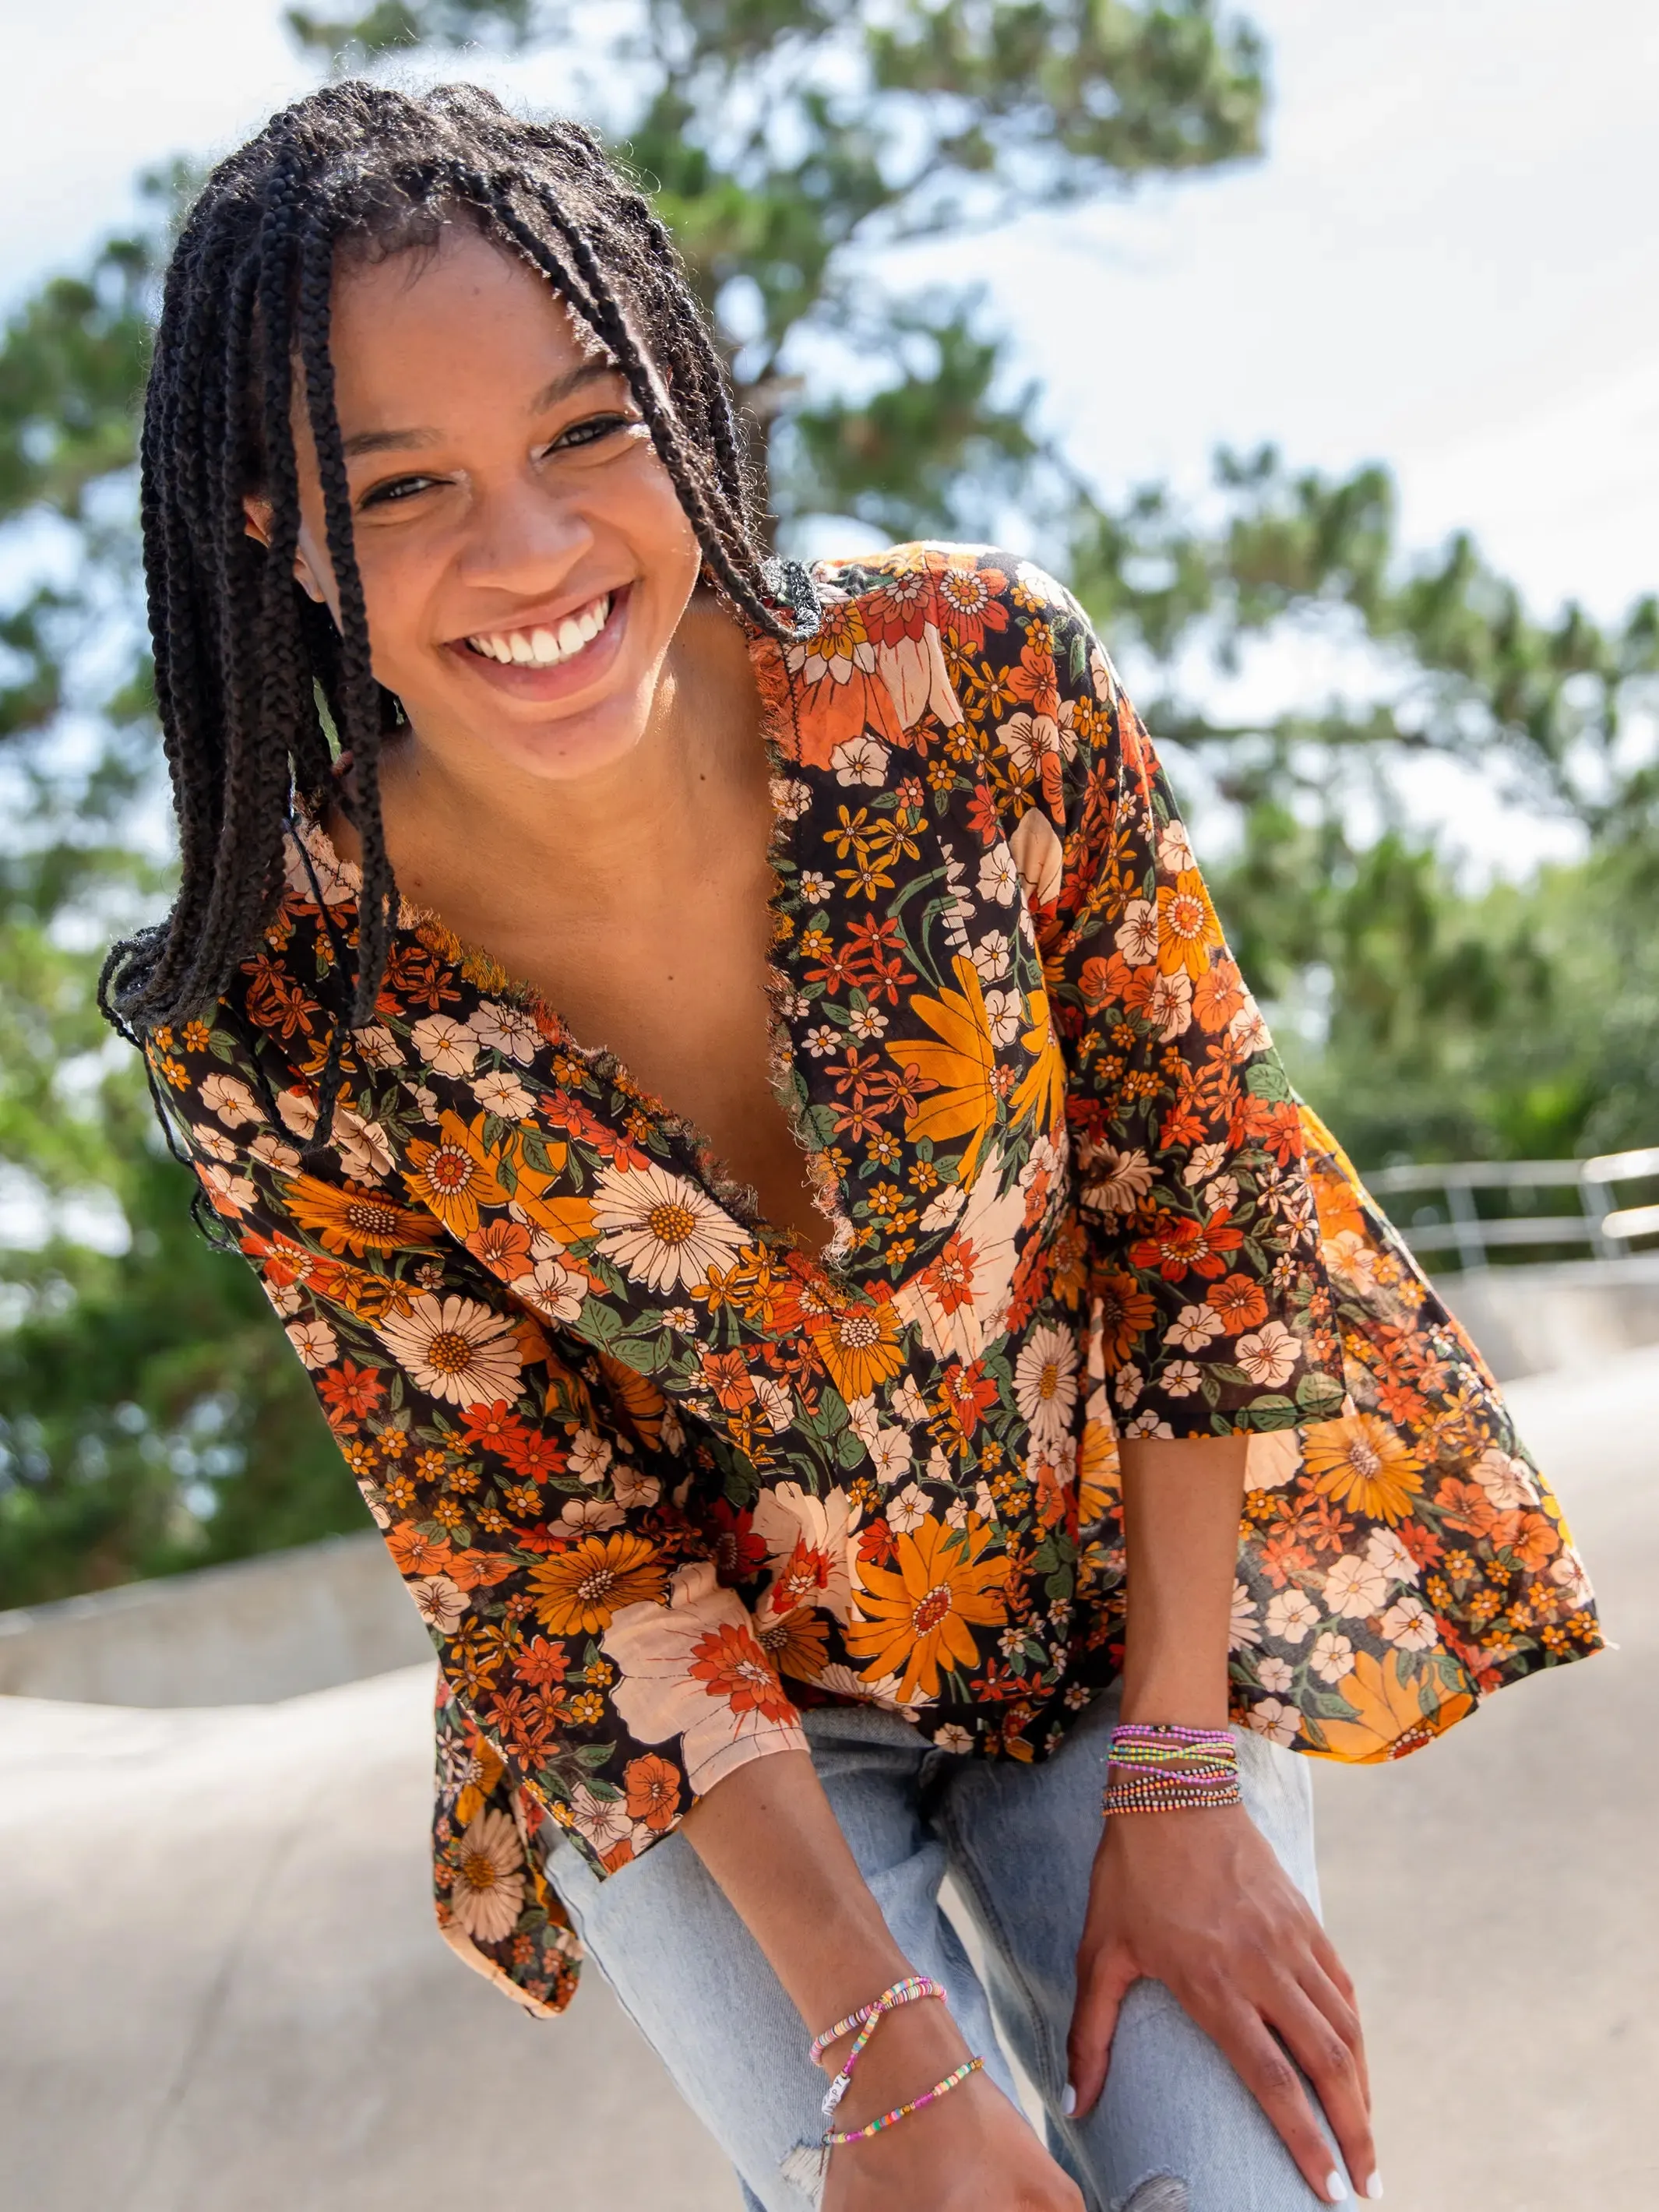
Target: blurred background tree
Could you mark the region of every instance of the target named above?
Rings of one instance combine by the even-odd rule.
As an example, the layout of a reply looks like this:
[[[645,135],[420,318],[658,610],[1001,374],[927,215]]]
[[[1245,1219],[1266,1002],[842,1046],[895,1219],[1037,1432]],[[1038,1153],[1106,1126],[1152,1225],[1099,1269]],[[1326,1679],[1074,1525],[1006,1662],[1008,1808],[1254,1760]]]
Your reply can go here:
[[[290,10],[288,28],[322,73],[471,46],[562,49],[586,109],[655,196],[716,324],[764,466],[779,541],[794,549],[929,535],[1016,539],[1073,581],[1127,669],[1182,788],[1200,800],[1224,918],[1302,1083],[1362,1159],[1520,1156],[1649,1141],[1659,1058],[1659,951],[1645,927],[1658,855],[1651,732],[1659,672],[1659,613],[1650,599],[1606,629],[1574,608],[1540,623],[1464,538],[1416,562],[1398,544],[1393,484],[1380,467],[1338,481],[1291,472],[1274,452],[1218,458],[1212,497],[1190,513],[1152,487],[1110,508],[1073,467],[1018,348],[974,281],[988,231],[1017,216],[1261,155],[1266,59],[1252,28],[1203,0],[639,0],[630,14],[529,0],[384,0],[356,17]],[[181,1173],[160,1149],[134,1066],[98,1023],[91,988],[103,943],[167,892],[166,815],[137,588],[133,452],[153,291],[185,171],[149,179],[154,223],[42,287],[14,313],[0,344],[0,575],[28,578],[0,616],[0,1199],[11,1229],[0,1255],[0,1605],[22,1603],[360,1526],[359,1504],[251,1276],[194,1237]],[[1411,827],[1403,797],[1413,763],[1441,755],[1473,767],[1492,798],[1579,824],[1589,857],[1485,890],[1464,884],[1451,821],[1432,836]],[[1226,712],[1237,675],[1271,653],[1289,671],[1342,669],[1328,696],[1264,714]],[[963,276],[918,289],[896,258],[930,240]]]

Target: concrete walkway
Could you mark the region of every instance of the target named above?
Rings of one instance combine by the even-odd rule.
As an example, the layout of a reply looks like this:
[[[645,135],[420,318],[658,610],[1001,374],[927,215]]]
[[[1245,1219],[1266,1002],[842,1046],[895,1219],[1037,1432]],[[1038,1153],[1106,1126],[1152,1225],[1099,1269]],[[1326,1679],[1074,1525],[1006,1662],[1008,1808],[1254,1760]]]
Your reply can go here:
[[[571,2212],[735,2212],[736,2195],[721,2160],[595,1976],[565,2021],[533,2024],[452,1960],[432,1929],[425,1888],[429,1669],[422,1666],[271,1705],[164,1711],[0,1698],[0,2207],[6,2212],[384,2212],[502,2203]],[[1646,2212],[1659,2197],[1659,2152],[1645,2121],[1659,2068],[1653,1989],[1659,1934],[1651,1832],[1659,1806],[1650,1744],[1659,1660],[1659,1352],[1644,1351],[1590,1372],[1512,1386],[1528,1437],[1558,1477],[1601,1591],[1619,1652],[1506,1694],[1449,1738],[1395,1769],[1319,1771],[1328,1913],[1366,2006],[1388,2198],[1403,2212]]]

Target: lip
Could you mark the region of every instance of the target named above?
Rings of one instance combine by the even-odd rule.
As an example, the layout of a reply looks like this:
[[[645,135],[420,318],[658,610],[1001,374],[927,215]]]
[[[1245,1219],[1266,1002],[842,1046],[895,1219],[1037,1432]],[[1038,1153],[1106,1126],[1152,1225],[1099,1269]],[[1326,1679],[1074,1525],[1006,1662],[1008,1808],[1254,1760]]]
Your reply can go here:
[[[472,674],[501,694],[534,702],[549,702],[582,692],[601,676],[616,658],[626,625],[633,587],[631,582],[610,589],[611,607],[604,627],[570,659],[549,666],[502,663],[473,652],[463,638],[449,641],[444,648]],[[503,629],[524,629],[550,626],[548,617],[519,617]],[[578,605],[587,605],[603,593],[592,593]],[[553,626],[560,617],[550,617]]]

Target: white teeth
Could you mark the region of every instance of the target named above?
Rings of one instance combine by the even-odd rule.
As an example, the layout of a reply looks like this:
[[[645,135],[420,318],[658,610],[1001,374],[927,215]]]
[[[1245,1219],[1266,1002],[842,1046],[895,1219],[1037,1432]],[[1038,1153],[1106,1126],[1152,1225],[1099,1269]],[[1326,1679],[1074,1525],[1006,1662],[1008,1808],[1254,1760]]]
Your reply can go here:
[[[556,633],[544,627],[526,633],[478,635],[469,638],[468,644],[480,654],[508,665],[553,666],[572,658],[604,628],[611,612],[611,597],[606,593],[578,615],[562,620]]]

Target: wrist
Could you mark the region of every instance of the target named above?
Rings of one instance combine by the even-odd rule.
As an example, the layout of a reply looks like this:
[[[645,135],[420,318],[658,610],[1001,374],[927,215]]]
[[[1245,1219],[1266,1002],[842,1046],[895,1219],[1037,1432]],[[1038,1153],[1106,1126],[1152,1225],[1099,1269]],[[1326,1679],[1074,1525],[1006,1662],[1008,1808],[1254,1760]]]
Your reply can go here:
[[[970,2052],[945,2002],[927,1998],[898,2008],[885,2014],[862,2053],[831,2124],[839,2130],[856,2130],[884,2112],[920,2095],[957,2068]],[[820,2062],[823,2072],[832,2079],[844,2062],[853,2039],[848,2036],[836,2044]]]
[[[1125,1669],[1118,1718],[1124,1724],[1185,1725],[1198,1728],[1223,1728],[1229,1724],[1229,1688],[1224,1669],[1188,1673],[1140,1671],[1130,1666]]]

